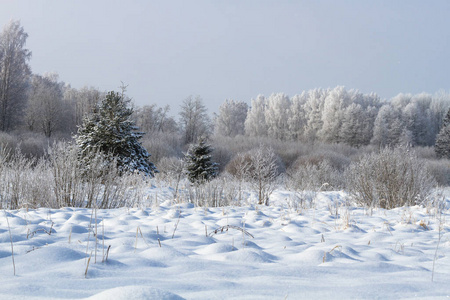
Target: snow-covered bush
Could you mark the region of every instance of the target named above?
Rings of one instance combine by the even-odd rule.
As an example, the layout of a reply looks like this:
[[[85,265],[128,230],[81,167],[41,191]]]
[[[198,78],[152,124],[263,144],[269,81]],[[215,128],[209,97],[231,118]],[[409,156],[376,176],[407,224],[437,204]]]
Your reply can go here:
[[[245,173],[246,180],[250,185],[253,190],[258,194],[258,204],[262,204],[269,205],[269,197],[275,189],[277,185],[277,179],[281,172],[282,167],[281,162],[272,149],[261,145],[261,146],[247,153],[246,162],[248,164]]]
[[[450,160],[446,159],[443,159],[439,160],[426,160],[426,166],[428,170],[433,177],[436,181],[439,186],[450,186]]]
[[[243,153],[239,153],[226,165],[226,173],[233,177],[237,184],[238,194],[238,202],[242,202],[243,187],[246,179],[246,175],[248,171],[250,160],[248,154]]]
[[[161,170],[156,176],[156,180],[163,181],[171,187],[173,188],[173,198],[176,199],[178,198],[178,194],[181,181],[186,178],[184,170],[185,170],[185,160],[175,157],[165,157],[161,159],[158,165],[158,169]]]
[[[78,161],[78,152],[75,146],[67,143],[55,144],[49,149],[47,159],[29,159],[17,149],[12,155],[5,147],[0,147],[0,206],[12,209],[23,207],[35,208],[42,207],[58,208],[63,207],[86,207],[113,208],[127,206],[133,206],[143,200],[146,183],[145,178],[141,175],[130,173],[120,175],[117,165],[105,159],[100,155],[96,156],[91,163],[91,168],[81,170]]]
[[[84,200],[84,192],[82,174],[78,159],[78,148],[71,144],[62,142],[63,143],[55,143],[49,150],[50,167],[52,172],[53,178],[52,189],[55,195],[56,201],[56,205],[60,207],[78,207],[83,206]]]
[[[398,148],[392,149],[386,148],[377,153],[373,153],[362,157],[359,161],[352,163],[347,171],[347,189],[357,202],[368,207],[380,207],[389,209],[406,205],[412,205],[422,203],[430,193],[435,184],[434,180],[427,170],[423,161],[419,160],[415,154],[411,149],[403,148]]]
[[[285,184],[288,189],[294,191],[300,207],[304,208],[308,206],[312,207],[316,192],[337,188],[333,184],[340,184],[338,179],[342,177],[339,171],[332,168],[329,162],[325,160],[320,162],[317,164],[308,163],[299,165],[294,169],[288,171],[285,176]]]
[[[43,160],[27,159],[18,149],[11,156],[6,150],[2,150],[0,156],[0,202],[2,207],[6,207],[10,209],[15,209],[21,207],[30,207],[51,206],[53,203],[53,196],[50,188],[51,184],[51,179],[49,169],[47,163]]]
[[[222,207],[231,205],[238,206],[243,205],[239,197],[239,183],[233,177],[228,174],[223,175],[215,178],[201,185],[191,185],[187,186],[188,198],[189,202],[193,203],[198,206],[209,207]]]

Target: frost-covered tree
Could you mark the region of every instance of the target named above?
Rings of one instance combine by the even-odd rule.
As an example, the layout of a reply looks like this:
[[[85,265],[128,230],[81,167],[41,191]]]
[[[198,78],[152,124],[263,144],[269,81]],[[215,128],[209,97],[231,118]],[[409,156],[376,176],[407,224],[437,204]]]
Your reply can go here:
[[[363,124],[364,113],[362,108],[359,104],[353,103],[344,110],[343,115],[342,126],[340,132],[340,140],[348,145],[356,147],[360,146],[364,144],[363,137],[363,129],[362,122]]]
[[[307,101],[306,101],[304,106],[305,116],[305,122],[304,139],[310,142],[316,141],[318,137],[318,133],[322,128],[323,124],[322,115],[324,104],[325,99],[329,91],[321,89],[316,89],[308,91]]]
[[[431,143],[433,146],[436,140],[436,137],[442,127],[443,121],[448,111],[450,104],[450,94],[441,91],[433,95],[432,100],[430,104],[430,125],[433,138]]]
[[[389,104],[384,104],[380,109],[375,120],[374,124],[373,137],[371,143],[380,147],[389,146],[395,146],[399,144],[400,138],[404,128],[402,119],[400,111]]]
[[[143,131],[147,133],[173,133],[178,130],[176,122],[173,117],[169,116],[170,107],[168,104],[164,107],[159,107],[155,104],[148,105],[135,109],[133,117],[137,126]]]
[[[235,137],[237,135],[244,135],[245,131],[245,121],[247,117],[248,105],[244,102],[237,101],[231,100],[227,100],[219,107],[219,113],[215,120],[215,134],[221,136]]]
[[[266,98],[262,95],[258,95],[257,99],[252,99],[251,103],[251,107],[248,112],[247,117],[245,121],[245,131],[246,135],[256,137],[267,137],[267,125],[265,120]]]
[[[191,145],[188,151],[185,156],[186,168],[187,175],[189,180],[193,183],[201,184],[211,180],[217,175],[217,164],[212,161],[211,156],[212,150],[211,145],[207,144],[205,138],[200,137],[198,143]]]
[[[289,113],[291,106],[291,102],[288,96],[282,93],[272,94],[266,101],[265,120],[267,127],[268,136],[278,140],[286,141],[290,137],[289,130]]]
[[[349,104],[351,103],[354,92],[353,91],[347,92],[344,87],[338,86],[330,91],[325,99],[323,110],[322,119],[323,125],[319,134],[322,140],[326,142],[335,143],[340,142],[340,132],[343,121],[343,117],[344,111]]]
[[[438,157],[442,158],[446,158],[450,159],[450,109],[449,109],[443,121],[443,124],[441,129],[438,135],[437,136],[435,146],[435,151]]]
[[[184,100],[181,106],[180,114],[180,126],[182,130],[184,138],[184,143],[189,144],[195,142],[199,137],[208,135],[210,131],[211,122],[207,114],[207,110],[203,103],[202,99],[198,95],[195,99],[191,96],[190,96]]]
[[[92,114],[85,118],[82,125],[78,128],[78,133],[76,137],[76,143],[79,149],[80,157],[85,166],[89,167],[89,162],[99,153],[112,160],[113,159],[117,162],[117,166],[122,173],[137,171],[146,175],[153,176],[157,171],[155,166],[149,160],[150,155],[140,142],[143,133],[138,132],[137,128],[131,118],[133,111],[129,106],[129,100],[124,100],[122,96],[114,92],[109,92]]]
[[[28,80],[31,73],[30,67],[27,63],[31,57],[31,52],[24,48],[28,34],[24,30],[19,21],[10,21],[4,28],[0,35],[0,130],[5,131],[9,131],[21,121],[18,119],[22,117],[27,97]]]
[[[59,127],[63,116],[63,105],[62,101],[63,95],[63,83],[58,81],[58,76],[55,74],[47,74],[43,76],[39,75],[32,75],[30,94],[27,105],[25,119],[27,126],[31,131],[36,130],[41,130],[49,138],[55,130]]]
[[[291,107],[288,114],[288,123],[290,139],[294,141],[298,141],[303,137],[306,124],[305,108],[304,106],[307,100],[307,94],[308,93],[304,92],[300,95],[295,95],[291,100]]]

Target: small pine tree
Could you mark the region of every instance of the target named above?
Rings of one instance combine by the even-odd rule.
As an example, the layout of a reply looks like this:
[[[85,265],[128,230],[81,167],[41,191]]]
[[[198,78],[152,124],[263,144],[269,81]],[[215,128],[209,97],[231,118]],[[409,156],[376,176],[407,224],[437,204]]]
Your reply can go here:
[[[439,133],[436,138],[435,147],[435,151],[438,157],[442,158],[446,158],[450,159],[450,108],[443,121],[443,124]]]
[[[143,134],[137,131],[138,130],[131,118],[134,109],[128,107],[129,101],[124,100],[118,93],[113,92],[109,92],[93,113],[84,119],[82,125],[78,128],[78,132],[75,138],[79,151],[80,158],[85,167],[89,167],[89,162],[99,153],[111,161],[115,160],[121,173],[137,171],[146,175],[153,176],[157,171],[155,166],[149,160],[150,155],[147,151],[141,144],[139,140]]]
[[[210,155],[213,150],[210,145],[207,144],[204,138],[199,138],[198,143],[191,145],[188,151],[185,156],[186,166],[187,175],[189,180],[193,183],[198,183],[200,184],[210,180],[217,175],[217,168],[218,164],[211,161],[211,155]]]

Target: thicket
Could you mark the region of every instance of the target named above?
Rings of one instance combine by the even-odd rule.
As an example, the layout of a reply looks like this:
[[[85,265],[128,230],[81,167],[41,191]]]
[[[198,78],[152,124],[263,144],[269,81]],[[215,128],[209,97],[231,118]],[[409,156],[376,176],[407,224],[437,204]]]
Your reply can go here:
[[[431,192],[432,188],[436,187],[436,182],[427,169],[424,162],[418,159],[417,156],[412,149],[400,148],[392,149],[386,148],[377,153],[371,153],[352,163],[346,173],[346,183],[347,189],[359,204],[369,207],[380,207],[389,209],[406,205],[409,206],[424,203]]]
[[[44,159],[27,158],[18,150],[12,153],[6,148],[2,147],[0,151],[0,204],[1,208],[16,209],[22,207],[33,208],[44,207],[57,208],[70,206],[75,207],[86,207],[111,208],[136,205],[142,203],[145,196],[145,188],[149,185],[141,175],[133,173],[121,174],[116,164],[110,163],[99,153],[92,161],[92,167],[87,171],[80,166],[80,161],[78,157],[78,149],[72,144],[62,142],[55,144],[49,148]]]

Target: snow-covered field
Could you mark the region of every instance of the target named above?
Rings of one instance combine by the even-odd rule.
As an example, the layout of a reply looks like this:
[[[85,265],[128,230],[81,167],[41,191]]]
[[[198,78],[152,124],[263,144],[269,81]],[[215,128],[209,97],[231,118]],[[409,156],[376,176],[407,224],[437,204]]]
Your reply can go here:
[[[338,192],[319,193],[314,208],[295,210],[287,205],[288,192],[278,191],[272,195],[270,207],[250,205],[239,207],[207,208],[195,207],[191,204],[174,205],[167,201],[149,208],[98,210],[95,217],[92,210],[73,208],[2,211],[0,218],[0,299],[7,299],[244,299],[359,299],[438,298],[450,298],[450,230],[449,201],[441,219],[425,208],[414,207],[389,210],[377,209],[371,213],[361,208],[343,205],[345,194]],[[7,220],[11,229],[13,243],[16,277],[14,273]],[[433,283],[431,273],[437,248]],[[111,245],[106,261],[107,249]]]

